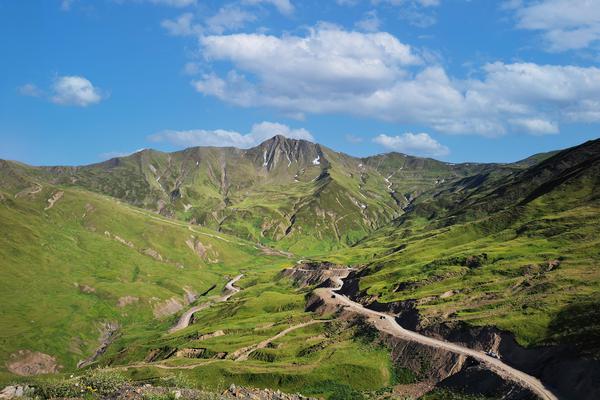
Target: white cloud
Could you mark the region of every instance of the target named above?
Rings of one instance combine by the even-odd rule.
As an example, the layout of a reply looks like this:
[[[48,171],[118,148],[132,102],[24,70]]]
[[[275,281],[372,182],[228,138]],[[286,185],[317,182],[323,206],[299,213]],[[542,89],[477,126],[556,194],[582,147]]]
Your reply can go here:
[[[557,134],[559,130],[557,123],[541,119],[531,118],[526,118],[522,119],[518,119],[512,120],[509,122],[516,127],[525,130],[526,132],[538,135],[553,134]]]
[[[600,121],[597,106],[600,102],[600,69],[593,67],[542,65],[530,63],[491,63],[481,67],[479,79],[458,80],[453,78],[439,65],[426,65],[423,57],[388,33],[367,33],[347,31],[335,26],[320,24],[303,36],[285,35],[281,36],[254,34],[211,35],[200,38],[201,49],[207,61],[223,61],[231,63],[230,71],[224,74],[206,73],[192,83],[199,92],[239,106],[275,108],[287,115],[343,113],[402,123],[419,123],[441,132],[456,133],[472,133],[491,136],[500,135],[510,131],[527,132],[536,134],[557,132],[560,122]]]
[[[166,19],[161,22],[161,26],[166,29],[169,34],[175,36],[196,36],[201,37],[206,34],[222,34],[229,31],[233,31],[241,29],[249,22],[255,21],[258,18],[253,14],[235,5],[227,5],[220,8],[217,13],[205,19],[203,24],[197,23],[192,13],[186,13],[182,14],[175,19]]]
[[[18,88],[18,91],[21,95],[31,97],[40,97],[43,95],[43,91],[34,84],[32,83],[27,83]]]
[[[232,5],[228,5],[219,9],[219,12],[206,20],[206,25],[209,32],[214,33],[221,33],[242,28],[249,22],[255,21],[257,16],[236,6]]]
[[[385,33],[365,33],[344,31],[336,27],[321,25],[304,37],[288,36],[279,37],[259,34],[242,34],[214,36],[206,36],[199,39],[206,59],[230,61],[241,70],[254,74],[264,85],[259,91],[269,97],[268,103],[280,103],[285,107],[286,99],[293,101],[304,94],[320,95],[327,91],[327,101],[331,101],[349,91],[357,95],[371,93],[374,88],[388,85],[405,73],[401,67],[421,62],[408,45],[400,43],[393,35]],[[233,70],[225,80],[214,75],[208,75],[194,84],[200,92],[219,97],[232,94],[230,88],[240,92],[234,95],[233,102],[248,105],[259,95],[257,88],[246,82],[245,76]],[[289,111],[314,111],[309,109],[294,110]]]
[[[395,136],[390,136],[383,134],[379,135],[373,139],[374,142],[380,144],[388,149],[405,153],[432,156],[443,156],[449,154],[449,149],[434,139],[428,133],[409,133],[411,132]]]
[[[170,35],[177,36],[186,36],[190,35],[199,34],[200,30],[198,25],[193,24],[194,17],[192,13],[185,13],[172,20],[167,19],[161,22],[161,26],[167,30]]]
[[[290,0],[242,0],[243,5],[244,4],[256,5],[261,4],[270,4],[274,6],[281,14],[287,15],[291,15],[295,9],[293,5]]]
[[[230,147],[247,148],[255,146],[276,135],[282,135],[289,138],[309,140],[314,142],[314,138],[308,130],[301,128],[296,130],[286,125],[267,121],[253,125],[249,133],[243,134],[239,132],[219,129],[215,130],[204,130],[166,131],[150,136],[150,140],[158,142],[168,142],[174,145],[183,147],[198,146],[207,146]]]
[[[561,51],[586,48],[600,40],[600,2],[596,0],[545,0],[522,2],[516,2],[514,0],[506,3],[504,8],[514,11],[517,21],[517,27],[521,29],[540,31],[543,39],[547,43],[549,51]]]
[[[63,76],[56,79],[52,87],[53,94],[50,100],[56,104],[79,106],[83,107],[100,102],[102,100],[102,96],[100,90],[92,85],[92,83],[86,78],[79,76]]]

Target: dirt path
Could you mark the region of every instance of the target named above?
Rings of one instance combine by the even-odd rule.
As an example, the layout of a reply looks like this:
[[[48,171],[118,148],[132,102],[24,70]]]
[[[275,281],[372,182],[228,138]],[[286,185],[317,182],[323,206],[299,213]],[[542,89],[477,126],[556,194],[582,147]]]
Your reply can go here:
[[[172,327],[169,331],[169,333],[173,333],[188,327],[191,321],[192,317],[195,313],[208,308],[217,303],[224,302],[228,300],[233,295],[241,290],[233,285],[242,278],[244,274],[240,274],[231,280],[225,285],[225,289],[223,295],[215,299],[201,304],[197,306],[193,307],[188,310],[181,316],[176,325]]]
[[[268,346],[269,344],[295,330],[318,323],[324,323],[332,321],[320,320],[313,320],[296,325],[287,328],[276,335],[261,342],[257,344],[246,347],[238,350],[231,354],[230,358],[234,359],[236,361],[243,361],[247,360],[250,354],[254,351],[258,349],[262,349]]]
[[[343,284],[343,277],[332,279],[337,287],[316,289],[315,294],[319,295],[327,304],[348,307],[353,311],[366,317],[378,330],[406,340],[417,342],[425,345],[446,350],[458,354],[469,356],[481,362],[491,370],[503,377],[511,380],[529,389],[544,400],[558,400],[558,398],[536,378],[514,368],[497,359],[482,352],[453,343],[425,336],[410,330],[405,329],[396,322],[394,317],[384,313],[371,310],[338,293]]]

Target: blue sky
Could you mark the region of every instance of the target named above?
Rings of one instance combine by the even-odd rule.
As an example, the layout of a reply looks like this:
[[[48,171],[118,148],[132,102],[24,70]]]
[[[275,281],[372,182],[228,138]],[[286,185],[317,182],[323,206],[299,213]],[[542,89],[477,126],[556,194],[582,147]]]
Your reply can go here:
[[[3,77],[0,81],[0,157],[38,165],[91,163],[148,147],[169,151],[195,145],[231,145],[247,148],[275,134],[313,140],[349,154],[363,156],[392,150],[450,161],[514,161],[538,152],[567,147],[599,137],[600,107],[600,2],[593,0],[510,0],[506,1],[462,0],[93,0],[5,0],[0,3],[0,65]]]

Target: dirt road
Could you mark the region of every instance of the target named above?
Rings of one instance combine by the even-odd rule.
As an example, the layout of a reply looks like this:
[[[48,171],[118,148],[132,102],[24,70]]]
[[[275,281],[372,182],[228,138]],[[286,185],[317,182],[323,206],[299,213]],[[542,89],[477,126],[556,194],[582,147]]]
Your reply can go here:
[[[527,388],[544,400],[559,400],[543,383],[536,378],[514,368],[497,359],[482,352],[453,343],[425,336],[410,330],[405,329],[396,322],[394,317],[384,313],[371,310],[338,293],[343,284],[343,276],[334,280],[336,287],[330,288],[322,288],[315,290],[315,294],[319,295],[327,304],[348,307],[353,311],[366,317],[378,330],[406,340],[417,342],[425,345],[446,350],[454,353],[472,357],[485,365],[500,376],[513,381]]]
[[[268,346],[272,342],[284,336],[293,331],[313,324],[330,322],[332,321],[318,320],[313,320],[306,322],[289,327],[284,330],[280,332],[276,335],[265,340],[255,345],[249,346],[236,351],[230,357],[236,361],[242,361],[247,360],[249,355],[254,351],[258,349],[262,349]]]
[[[189,309],[181,316],[176,325],[172,327],[169,331],[169,333],[173,333],[188,327],[191,321],[192,317],[195,313],[208,308],[217,303],[228,301],[231,296],[240,291],[241,290],[233,285],[242,278],[244,274],[240,274],[234,278],[229,281],[225,286],[223,294],[219,297],[215,299],[198,305]]]

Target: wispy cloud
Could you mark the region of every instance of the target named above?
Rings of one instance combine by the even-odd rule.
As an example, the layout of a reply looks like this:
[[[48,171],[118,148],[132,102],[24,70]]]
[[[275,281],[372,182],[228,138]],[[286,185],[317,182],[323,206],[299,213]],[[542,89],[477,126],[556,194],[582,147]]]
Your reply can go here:
[[[19,94],[30,97],[39,97],[43,96],[44,92],[34,84],[32,83],[28,83],[19,87],[18,90]]]

